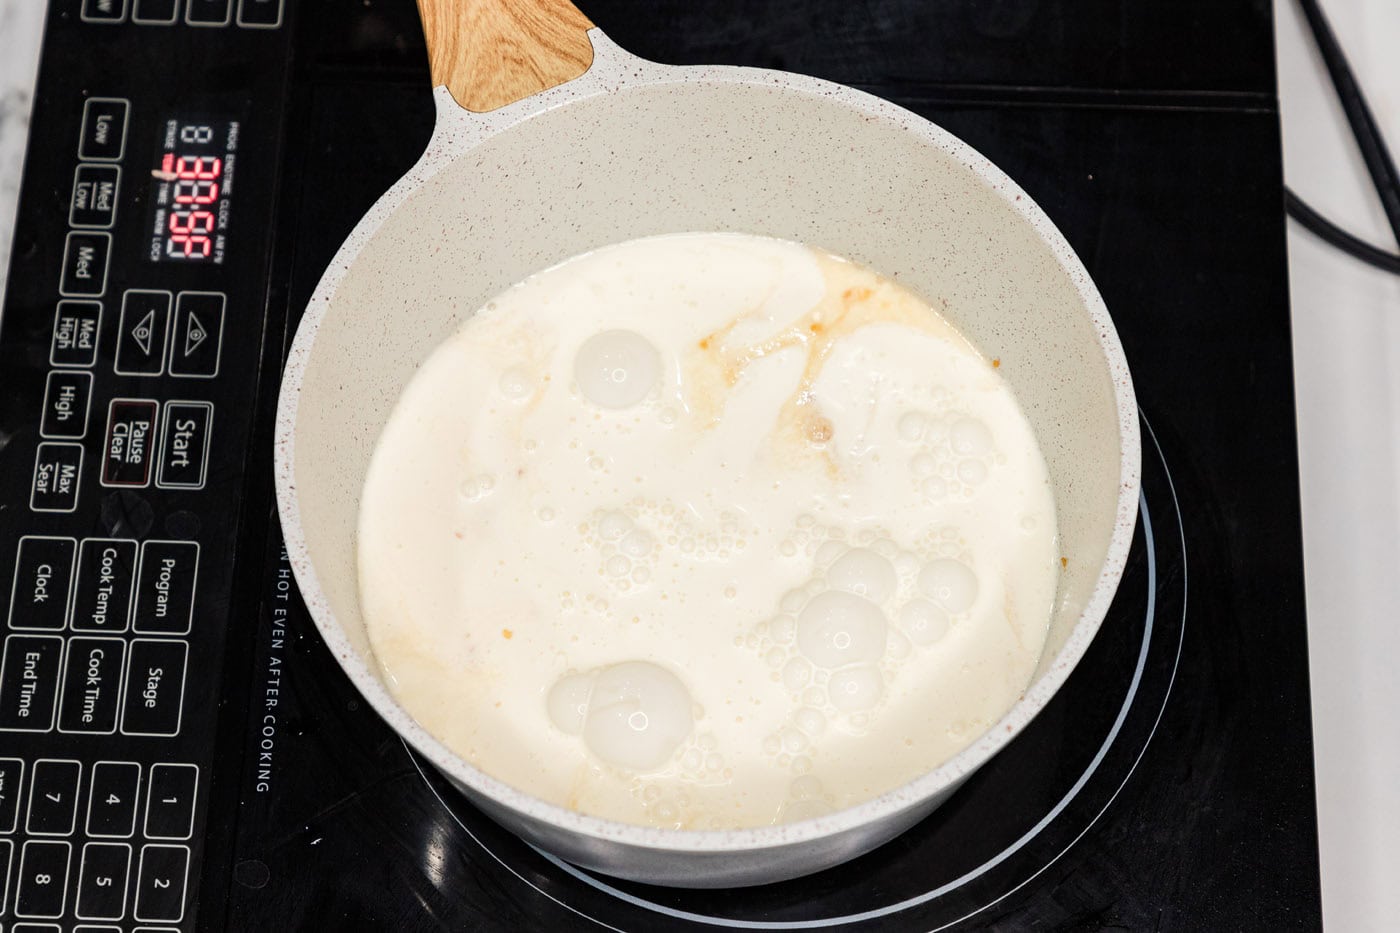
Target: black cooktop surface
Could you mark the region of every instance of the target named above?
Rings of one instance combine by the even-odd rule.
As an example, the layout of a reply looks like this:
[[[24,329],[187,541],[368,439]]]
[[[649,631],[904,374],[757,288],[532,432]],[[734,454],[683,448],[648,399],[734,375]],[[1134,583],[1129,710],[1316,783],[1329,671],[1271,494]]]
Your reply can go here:
[[[1122,585],[1100,634],[1066,686],[1025,732],[921,825],[869,855],[806,879],[723,893],[652,888],[587,873],[532,849],[485,818],[413,754],[358,697],[317,636],[291,582],[271,504],[270,420],[286,343],[320,273],[359,216],[419,155],[433,124],[423,47],[411,0],[228,1],[223,24],[196,24],[219,0],[121,4],[122,20],[101,20],[100,2],[53,2],[0,341],[0,492],[0,555],[40,553],[21,538],[74,542],[75,594],[51,621],[36,603],[8,617],[7,652],[54,651],[55,684],[101,641],[127,655],[109,730],[84,728],[57,687],[49,729],[12,729],[9,653],[0,674],[0,770],[0,903],[0,927],[27,932],[85,922],[207,930],[667,929],[1315,929],[1320,919],[1279,139],[1268,3],[1248,0],[809,3],[796,0],[589,0],[581,8],[624,49],[662,62],[753,64],[802,72],[861,87],[930,118],[987,154],[1035,198],[1079,253],[1103,294],[1124,344],[1143,415],[1144,479],[1137,532]],[[205,259],[193,215],[171,226],[158,189],[166,155],[220,160],[226,203]],[[192,625],[174,629],[143,614],[148,554],[190,560]],[[103,630],[83,608],[85,567],[109,550],[130,569],[131,625]],[[118,774],[129,764],[144,821],[115,835],[91,815]],[[167,421],[193,417],[209,452],[197,486],[169,447]],[[85,393],[92,430],[54,434],[53,385]],[[154,448],[145,463],[108,464],[111,440],[146,425]],[[189,669],[174,703],[143,677],[157,657]],[[91,148],[96,111],[125,119],[126,150]],[[84,244],[100,249],[109,281],[96,290],[79,279],[75,256]],[[78,195],[77,171],[94,197],[116,177],[114,220]],[[71,63],[98,36],[124,68]],[[57,788],[77,815],[65,825],[32,799]],[[129,894],[119,907],[92,891],[109,875]],[[189,830],[158,802],[188,797]],[[41,883],[63,859],[67,895]],[[93,318],[90,352],[67,336]],[[54,485],[76,457],[76,488]],[[164,895],[182,857],[181,896]],[[173,28],[149,19],[170,6]],[[159,82],[118,76],[143,69]]]

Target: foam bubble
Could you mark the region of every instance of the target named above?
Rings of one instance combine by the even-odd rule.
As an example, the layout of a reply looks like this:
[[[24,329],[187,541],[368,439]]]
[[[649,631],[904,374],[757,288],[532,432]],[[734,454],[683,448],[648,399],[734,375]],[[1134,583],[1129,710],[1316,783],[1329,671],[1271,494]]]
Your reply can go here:
[[[834,563],[846,550],[845,545],[838,541],[826,541],[816,551],[814,558],[817,565],[824,567]]]
[[[983,456],[991,452],[993,447],[993,439],[990,431],[982,421],[971,418],[961,418],[951,426],[949,436],[953,450],[957,453],[966,456]]]
[[[631,561],[626,557],[620,554],[609,557],[605,564],[605,570],[610,576],[617,577],[626,576],[631,569]]]
[[[898,585],[897,575],[891,562],[871,548],[855,548],[847,551],[835,561],[827,571],[828,585],[863,596],[876,603],[883,603],[893,595]]]
[[[511,367],[503,372],[498,383],[499,390],[504,397],[513,400],[522,400],[530,394],[533,387],[530,373],[522,367]]]
[[[598,534],[605,540],[616,540],[626,534],[634,526],[631,520],[624,512],[612,511],[603,515],[598,524]]]
[[[583,343],[575,357],[575,378],[581,392],[587,400],[603,408],[620,409],[631,407],[644,399],[658,381],[661,370],[660,356],[656,348],[642,335],[630,330],[607,330],[594,335]]]
[[[690,734],[693,727],[692,710],[693,702],[689,692],[679,678],[664,668],[646,661],[625,661],[610,666],[597,673],[583,725],[583,740],[591,752],[606,763],[629,770],[650,770],[663,764]]]
[[[949,612],[958,613],[968,610],[976,600],[979,585],[976,574],[961,561],[949,557],[929,562],[919,574],[918,583],[920,590],[931,599],[940,604]]]
[[[963,482],[969,485],[978,485],[986,479],[988,471],[986,466],[981,460],[964,460],[958,465],[957,476]]]
[[[900,439],[911,443],[916,442],[922,438],[926,429],[928,419],[922,412],[912,411],[902,415],[897,423],[897,431]]]
[[[912,642],[926,646],[939,640],[946,634],[949,624],[947,612],[932,602],[916,597],[902,608],[899,615],[899,624]]]
[[[547,709],[550,720],[554,726],[567,734],[574,735],[579,734],[583,728],[595,677],[594,673],[570,673],[562,677],[553,685],[547,697]]]
[[[834,672],[827,688],[832,705],[841,711],[848,713],[870,709],[878,703],[884,688],[883,679],[878,669],[872,665],[858,665]]]
[[[793,658],[784,667],[782,671],[782,678],[784,685],[794,692],[801,689],[810,682],[812,674],[811,664],[801,658]]]
[[[797,645],[805,656],[816,664],[826,667],[836,667],[855,662],[875,660],[883,654],[886,634],[886,619],[878,606],[863,597],[839,591],[828,591],[815,596],[802,611],[797,620]]]
[[[632,558],[640,559],[648,555],[655,546],[655,540],[647,531],[640,529],[634,529],[623,538],[619,545],[621,552]]]
[[[810,736],[816,736],[823,732],[827,724],[826,716],[818,709],[811,707],[803,707],[794,714],[793,720],[798,729]]]

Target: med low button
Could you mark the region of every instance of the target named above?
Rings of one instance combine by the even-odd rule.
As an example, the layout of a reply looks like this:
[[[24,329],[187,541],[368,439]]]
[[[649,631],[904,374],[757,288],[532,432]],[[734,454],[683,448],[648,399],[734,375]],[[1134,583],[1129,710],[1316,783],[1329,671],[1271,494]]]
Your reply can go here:
[[[163,419],[162,438],[156,485],[161,488],[201,489],[205,485],[214,405],[207,402],[171,401],[165,404]]]
[[[70,206],[69,224],[73,227],[111,228],[114,223],[120,179],[120,167],[113,165],[84,164],[76,167]]]
[[[137,634],[184,635],[191,630],[194,595],[198,568],[199,548],[197,542],[149,540],[142,544],[133,629]]]
[[[124,735],[174,736],[179,733],[188,648],[183,641],[137,639],[130,643],[121,729]]]
[[[159,404],[154,401],[145,399],[113,399],[109,405],[100,480],[101,485],[111,487],[144,487],[149,485],[154,457],[155,432]]]
[[[77,540],[69,537],[25,536],[18,542],[8,619],[10,629],[60,630],[65,627],[77,549]]]

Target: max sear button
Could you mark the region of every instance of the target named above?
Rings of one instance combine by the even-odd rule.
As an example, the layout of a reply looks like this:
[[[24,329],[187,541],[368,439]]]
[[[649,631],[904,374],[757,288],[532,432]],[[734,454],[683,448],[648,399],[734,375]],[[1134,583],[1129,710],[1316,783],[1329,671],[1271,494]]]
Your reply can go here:
[[[162,438],[156,485],[162,488],[201,488],[205,485],[209,447],[212,428],[213,405],[206,402],[171,401],[166,403],[163,417]]]
[[[127,883],[131,858],[131,846],[123,843],[88,843],[83,847],[75,912],[77,917],[84,920],[121,920],[125,913]],[[75,933],[83,928],[77,927]]]
[[[22,760],[11,758],[0,759],[0,834],[10,833],[15,829],[17,820],[19,799],[22,787],[23,764]],[[0,871],[8,866],[0,860]],[[1,911],[4,904],[0,904]]]
[[[134,831],[138,806],[141,767],[133,762],[102,761],[93,766],[86,826],[87,835],[95,837],[124,838],[130,837]]]
[[[133,630],[145,634],[184,635],[190,631],[200,548],[196,542],[148,540],[142,544]]]
[[[211,378],[217,376],[226,297],[220,292],[181,292],[177,297],[173,331],[170,347],[169,373],[173,376],[184,377]]]
[[[102,307],[101,302],[64,300],[59,302],[56,312],[50,354],[50,364],[55,366],[91,367],[95,364],[101,319]]]
[[[85,22],[110,23],[118,23],[124,20],[126,0],[83,0],[81,9],[80,18]]]
[[[58,681],[64,640],[58,636],[29,636],[13,635],[6,638],[0,665],[0,730],[31,732],[46,732],[52,730],[58,690]]]
[[[179,730],[185,673],[187,646],[183,641],[151,640],[136,639],[130,643],[121,732],[128,735],[176,735]]]
[[[137,558],[137,545],[134,540],[89,538],[80,543],[76,587],[71,624],[72,630],[82,632],[121,633],[128,629],[130,603]]]
[[[105,291],[111,236],[106,233],[73,231],[67,234],[60,286],[60,294],[66,297],[100,297]]]
[[[239,0],[237,19],[237,24],[242,27],[249,28],[277,28],[281,22],[283,0]]]
[[[159,25],[170,25],[176,21],[177,15],[178,0],[135,0],[132,15],[133,22],[140,24]]]
[[[92,374],[85,372],[53,371],[47,376],[43,412],[41,418],[40,435],[46,438],[81,438],[86,432],[92,388]]]
[[[79,165],[76,170],[70,207],[69,224],[74,227],[93,227],[105,229],[112,227],[114,223],[120,175],[120,168],[114,165],[88,165]]]
[[[188,840],[192,834],[198,777],[198,766],[187,764],[158,764],[151,767],[144,833],[149,839]]]
[[[186,23],[193,26],[227,26],[231,19],[232,0],[187,0]]]
[[[114,369],[120,375],[143,375],[158,376],[163,372],[171,299],[171,293],[164,291],[128,290],[123,296]]]
[[[123,157],[129,105],[127,100],[115,98],[94,98],[87,99],[84,105],[79,151],[80,160],[118,161]]]
[[[100,481],[103,486],[144,487],[149,484],[154,456],[155,432],[158,405],[155,401],[139,399],[113,399],[109,405]]]
[[[125,648],[123,640],[111,638],[74,638],[69,640],[65,659],[58,725],[59,732],[74,733],[110,734],[116,731],[120,684]]]
[[[71,835],[74,828],[78,791],[81,775],[80,762],[69,760],[39,760],[34,763],[30,784],[28,813],[25,830],[31,835]]]
[[[82,445],[73,443],[40,443],[37,450],[31,490],[30,509],[37,512],[74,512],[77,506],[83,453]]]
[[[56,919],[62,915],[66,895],[71,846],[69,842],[31,840],[25,843],[22,850],[14,913],[15,917]]]
[[[63,537],[26,536],[20,539],[17,548],[8,619],[11,629],[60,630],[65,627],[77,547],[76,539]]]

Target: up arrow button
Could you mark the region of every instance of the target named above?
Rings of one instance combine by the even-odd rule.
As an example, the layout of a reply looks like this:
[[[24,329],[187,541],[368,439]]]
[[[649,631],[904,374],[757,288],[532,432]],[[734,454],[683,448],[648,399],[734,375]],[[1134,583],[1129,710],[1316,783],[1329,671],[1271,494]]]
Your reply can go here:
[[[217,292],[181,292],[177,297],[174,324],[174,338],[171,342],[169,366],[170,375],[178,377],[199,378],[214,378],[218,373],[226,296]]]

